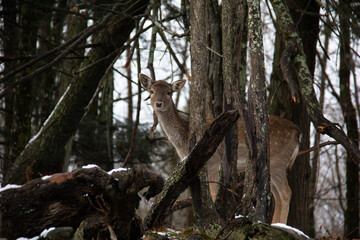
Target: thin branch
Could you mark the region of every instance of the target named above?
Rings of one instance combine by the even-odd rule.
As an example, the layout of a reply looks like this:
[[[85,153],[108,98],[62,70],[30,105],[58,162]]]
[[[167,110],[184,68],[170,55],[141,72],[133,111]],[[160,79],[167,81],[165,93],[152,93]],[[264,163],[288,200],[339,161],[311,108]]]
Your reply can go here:
[[[299,156],[313,151],[317,149],[319,149],[328,145],[337,145],[340,143],[336,141],[328,141],[323,143],[322,143],[305,150],[299,151],[297,157],[299,157]]]
[[[102,20],[102,21],[97,24],[95,24],[87,29],[79,38],[70,45],[68,49],[67,49],[57,57],[54,59],[49,63],[44,66],[37,69],[31,73],[23,77],[22,77],[16,81],[9,84],[0,92],[0,98],[2,98],[8,91],[16,86],[17,86],[25,81],[32,79],[35,76],[39,74],[53,66],[61,60],[70,53],[81,43],[89,36],[100,29],[106,26],[110,17],[113,15],[111,14],[107,14]],[[47,53],[54,51],[52,50]],[[24,66],[23,69],[25,68]]]
[[[158,32],[161,37],[163,41],[166,45],[169,50],[170,53],[174,59],[176,63],[182,72],[186,75],[189,80],[190,81],[191,81],[191,77],[189,73],[188,73],[184,67],[180,62],[171,46],[166,37],[162,29],[160,28],[158,28]]]

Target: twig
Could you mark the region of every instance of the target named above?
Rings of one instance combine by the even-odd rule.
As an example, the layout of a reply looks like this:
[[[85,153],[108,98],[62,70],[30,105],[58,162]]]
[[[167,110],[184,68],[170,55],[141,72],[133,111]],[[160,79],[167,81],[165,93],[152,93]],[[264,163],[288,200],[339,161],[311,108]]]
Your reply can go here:
[[[61,60],[72,51],[89,36],[95,32],[102,28],[107,24],[109,19],[112,15],[113,14],[107,14],[102,20],[102,21],[97,24],[95,24],[89,28],[75,41],[70,45],[71,46],[49,63],[44,66],[37,69],[31,73],[23,77],[22,77],[16,81],[11,83],[0,92],[0,98],[4,96],[9,90],[22,83],[30,79],[48,69],[57,63]],[[49,50],[48,55],[50,51]]]
[[[138,82],[138,91],[137,110],[136,117],[132,133],[132,136],[131,145],[123,164],[123,167],[125,167],[131,158],[132,154],[133,151],[135,147],[135,143],[136,135],[138,127],[140,115],[141,103],[141,84],[139,79]],[[139,45],[137,45],[137,59],[138,63],[137,64],[138,68],[138,72],[142,71],[141,70],[141,66],[140,65],[141,61],[140,58],[140,54]]]
[[[328,141],[317,145],[305,150],[299,151],[298,155],[296,156],[298,157],[302,155],[310,152],[323,147],[329,145],[337,145],[340,143],[336,141]]]
[[[182,72],[186,75],[189,80],[190,81],[191,81],[191,77],[189,73],[188,73],[184,67],[180,62],[171,46],[166,37],[162,29],[160,28],[158,28],[158,32],[161,37],[163,41],[166,45],[169,50],[169,51],[171,55],[174,59],[176,63]]]

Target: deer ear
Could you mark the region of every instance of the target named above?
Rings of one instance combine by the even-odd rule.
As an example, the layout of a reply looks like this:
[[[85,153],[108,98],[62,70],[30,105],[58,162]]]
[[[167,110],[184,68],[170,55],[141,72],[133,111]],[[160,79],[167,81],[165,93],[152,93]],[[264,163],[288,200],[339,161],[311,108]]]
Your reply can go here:
[[[151,86],[155,81],[154,81],[149,77],[146,75],[142,73],[139,74],[139,79],[142,85],[145,89],[149,90]]]
[[[178,92],[182,89],[186,82],[186,80],[184,79],[180,80],[178,80],[172,83],[172,89],[174,92]]]

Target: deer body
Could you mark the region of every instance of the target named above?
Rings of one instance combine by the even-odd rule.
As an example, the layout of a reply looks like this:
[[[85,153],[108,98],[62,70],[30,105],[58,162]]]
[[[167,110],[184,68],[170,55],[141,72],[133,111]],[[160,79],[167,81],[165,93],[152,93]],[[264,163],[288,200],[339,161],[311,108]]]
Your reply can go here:
[[[270,171],[271,191],[275,200],[275,207],[272,222],[286,223],[288,215],[290,199],[291,199],[291,191],[287,181],[287,168],[291,167],[298,153],[300,133],[299,129],[293,122],[274,116],[270,116],[269,121],[270,149]],[[172,99],[172,93],[180,91],[187,80],[179,80],[171,84],[164,81],[155,81],[141,73],[139,77],[142,84],[150,93],[150,103],[155,112],[164,131],[175,148],[181,160],[189,154],[189,122],[181,117],[178,113]],[[238,154],[237,167],[239,172],[244,172],[246,167],[247,150],[243,125],[241,119],[238,122]],[[208,160],[207,167],[209,181],[219,181],[219,174],[221,158],[223,150],[220,146],[212,157]],[[217,184],[209,184],[211,196],[215,199],[218,189]]]

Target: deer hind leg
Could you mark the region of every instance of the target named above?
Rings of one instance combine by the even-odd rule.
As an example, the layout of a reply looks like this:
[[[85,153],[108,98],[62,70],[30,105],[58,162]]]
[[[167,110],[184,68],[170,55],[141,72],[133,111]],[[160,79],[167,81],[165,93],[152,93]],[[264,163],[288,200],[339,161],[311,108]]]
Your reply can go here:
[[[282,223],[286,224],[288,215],[290,202],[292,193],[290,188],[288,184],[286,175],[285,173],[280,176],[275,176],[271,178],[272,188],[272,193],[274,194],[275,202],[275,208],[272,223]]]

